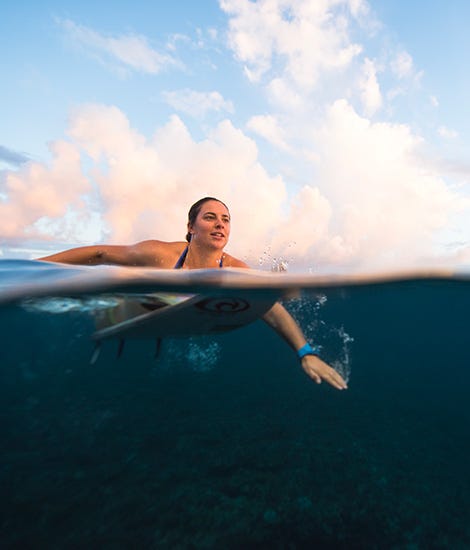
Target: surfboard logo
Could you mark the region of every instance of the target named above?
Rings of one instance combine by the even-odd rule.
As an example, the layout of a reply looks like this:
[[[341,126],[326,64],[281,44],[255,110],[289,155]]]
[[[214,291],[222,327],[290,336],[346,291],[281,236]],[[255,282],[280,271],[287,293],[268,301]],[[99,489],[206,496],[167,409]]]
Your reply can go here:
[[[242,299],[236,298],[226,297],[228,298],[208,298],[201,301],[196,304],[195,303],[196,307],[205,311],[216,313],[236,313],[245,311],[249,309],[250,305],[247,301]]]

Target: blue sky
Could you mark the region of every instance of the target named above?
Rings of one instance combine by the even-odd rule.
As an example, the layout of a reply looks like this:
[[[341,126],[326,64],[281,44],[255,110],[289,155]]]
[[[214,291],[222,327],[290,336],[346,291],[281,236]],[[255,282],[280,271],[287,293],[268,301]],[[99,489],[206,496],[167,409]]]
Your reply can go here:
[[[3,39],[0,142],[0,246],[4,256],[91,242],[130,242],[148,238],[183,239],[188,205],[206,194],[218,196],[230,205],[234,221],[230,251],[257,267],[282,257],[298,268],[328,267],[349,269],[437,263],[467,264],[470,202],[468,146],[470,131],[467,103],[470,82],[465,58],[470,46],[466,24],[470,19],[470,5],[467,1],[343,0],[215,0],[164,2],[21,2],[2,7],[0,30]]]

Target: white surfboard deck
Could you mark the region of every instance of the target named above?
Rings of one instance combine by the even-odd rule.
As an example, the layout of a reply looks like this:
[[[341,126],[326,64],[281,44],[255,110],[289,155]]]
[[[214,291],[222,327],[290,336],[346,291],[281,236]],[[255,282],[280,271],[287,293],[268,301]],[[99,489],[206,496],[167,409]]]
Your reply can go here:
[[[225,332],[239,328],[255,321],[270,309],[277,299],[279,294],[270,293],[267,295],[257,296],[252,293],[242,293],[238,295],[226,295],[220,294],[210,295],[181,295],[180,301],[176,295],[157,294],[150,295],[149,298],[170,302],[170,303],[152,311],[136,314],[136,310],[145,310],[140,299],[125,297],[115,311],[102,312],[101,328],[94,333],[93,338],[98,341],[110,338],[140,338],[181,337],[206,334],[215,334]]]

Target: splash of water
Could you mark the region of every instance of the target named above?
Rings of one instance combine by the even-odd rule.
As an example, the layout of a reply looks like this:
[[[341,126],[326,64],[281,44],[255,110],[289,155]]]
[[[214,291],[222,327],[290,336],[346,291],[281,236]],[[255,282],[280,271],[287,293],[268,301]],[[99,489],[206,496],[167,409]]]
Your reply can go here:
[[[343,326],[336,326],[326,323],[322,318],[322,310],[327,303],[327,297],[323,295],[312,296],[310,295],[290,300],[285,305],[288,310],[301,327],[308,341],[320,348],[322,358],[330,364],[348,383],[351,372],[351,345],[354,340],[352,336],[348,334]]]

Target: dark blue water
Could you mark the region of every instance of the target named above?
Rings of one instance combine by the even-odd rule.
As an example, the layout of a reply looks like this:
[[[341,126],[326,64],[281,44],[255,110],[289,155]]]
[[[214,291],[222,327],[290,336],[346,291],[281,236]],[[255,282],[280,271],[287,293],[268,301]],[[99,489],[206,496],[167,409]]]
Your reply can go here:
[[[432,280],[335,289],[324,292],[324,296],[305,293],[301,300],[286,303],[311,337],[322,343],[325,357],[349,375],[349,388],[345,393],[311,382],[302,372],[292,351],[262,321],[223,336],[164,341],[159,358],[155,359],[153,342],[128,342],[121,357],[117,360],[115,342],[106,342],[97,363],[91,366],[93,320],[90,313],[77,311],[55,314],[13,304],[0,309],[2,337],[0,379],[1,426],[0,503],[1,548],[470,548],[470,449],[468,312],[470,308],[470,283]]]

